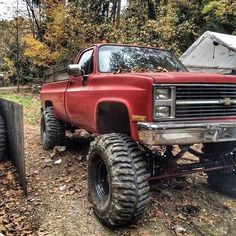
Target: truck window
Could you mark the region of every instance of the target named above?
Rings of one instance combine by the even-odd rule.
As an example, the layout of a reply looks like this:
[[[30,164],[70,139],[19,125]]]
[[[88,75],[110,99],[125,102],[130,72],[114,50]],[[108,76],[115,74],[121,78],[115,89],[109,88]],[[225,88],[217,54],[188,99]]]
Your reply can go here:
[[[82,55],[79,61],[80,70],[81,69],[83,69],[84,70],[86,75],[91,74],[93,71],[93,51],[92,49],[88,51],[87,51],[84,53]]]
[[[130,72],[164,72],[183,71],[187,71],[183,64],[168,51],[153,48],[149,48],[134,46],[125,46],[109,45],[99,47],[99,72],[109,73],[117,71],[118,69],[123,70]]]

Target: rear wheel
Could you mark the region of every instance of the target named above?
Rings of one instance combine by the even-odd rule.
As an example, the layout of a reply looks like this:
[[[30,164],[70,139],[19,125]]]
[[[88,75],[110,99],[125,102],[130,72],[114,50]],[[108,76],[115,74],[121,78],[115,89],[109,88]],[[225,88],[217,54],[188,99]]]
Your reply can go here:
[[[148,179],[149,175],[147,172],[146,163],[144,159],[143,154],[139,149],[136,143],[132,139],[125,135],[121,134],[108,134],[96,138],[91,144],[88,156],[88,188],[90,201],[93,205],[95,213],[103,223],[110,227],[114,227],[126,225],[133,222],[143,215],[148,205],[149,199],[149,188]]]
[[[7,132],[5,122],[3,116],[0,115],[0,161],[3,161],[5,159],[7,150]]]
[[[61,146],[65,145],[65,125],[63,121],[57,120],[54,114],[53,109],[52,107],[46,107],[43,111],[41,119],[41,142],[43,146],[44,149],[51,149],[55,147],[56,146]]]
[[[232,197],[236,197],[236,173],[235,171],[229,172],[224,171],[226,170],[219,170],[217,171],[213,171],[207,172],[208,178],[208,180],[207,180],[209,184],[212,188],[213,189],[219,192]],[[222,143],[216,143],[204,144],[204,150],[203,148],[204,153],[209,153],[213,155],[214,154],[217,158],[221,157],[225,153],[229,152],[234,148],[236,147],[236,143],[234,142],[224,142]]]

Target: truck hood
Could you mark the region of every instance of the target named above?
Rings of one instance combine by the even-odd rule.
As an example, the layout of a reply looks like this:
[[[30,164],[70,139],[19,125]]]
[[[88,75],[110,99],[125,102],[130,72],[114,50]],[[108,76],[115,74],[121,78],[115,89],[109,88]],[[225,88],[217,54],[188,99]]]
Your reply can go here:
[[[206,83],[222,84],[220,83],[228,84],[226,83],[232,84],[230,83],[236,84],[236,76],[234,75],[225,75],[215,74],[186,72],[170,72],[164,73],[140,73],[140,75],[145,76],[152,77],[154,81],[154,83],[192,83],[202,83],[200,84]]]

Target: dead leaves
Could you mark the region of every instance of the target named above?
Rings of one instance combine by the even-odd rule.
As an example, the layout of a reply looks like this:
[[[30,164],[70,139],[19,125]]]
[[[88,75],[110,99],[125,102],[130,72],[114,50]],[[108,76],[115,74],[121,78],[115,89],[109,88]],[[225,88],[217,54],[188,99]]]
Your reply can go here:
[[[1,174],[0,179],[0,232],[4,235],[28,235],[32,234],[32,229],[30,220],[32,212],[33,206],[27,203],[27,201],[19,185],[17,177],[14,166],[9,162],[4,163],[0,164],[0,170]]]

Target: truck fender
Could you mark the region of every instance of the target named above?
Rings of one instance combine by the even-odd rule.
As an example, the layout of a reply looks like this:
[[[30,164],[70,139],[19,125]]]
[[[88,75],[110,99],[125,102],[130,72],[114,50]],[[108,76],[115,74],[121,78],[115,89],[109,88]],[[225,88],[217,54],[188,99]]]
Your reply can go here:
[[[123,133],[129,135],[131,135],[131,125],[132,125],[130,121],[130,106],[126,101],[115,99],[105,99],[99,101],[96,106],[95,120],[96,122],[96,130],[100,133]]]

